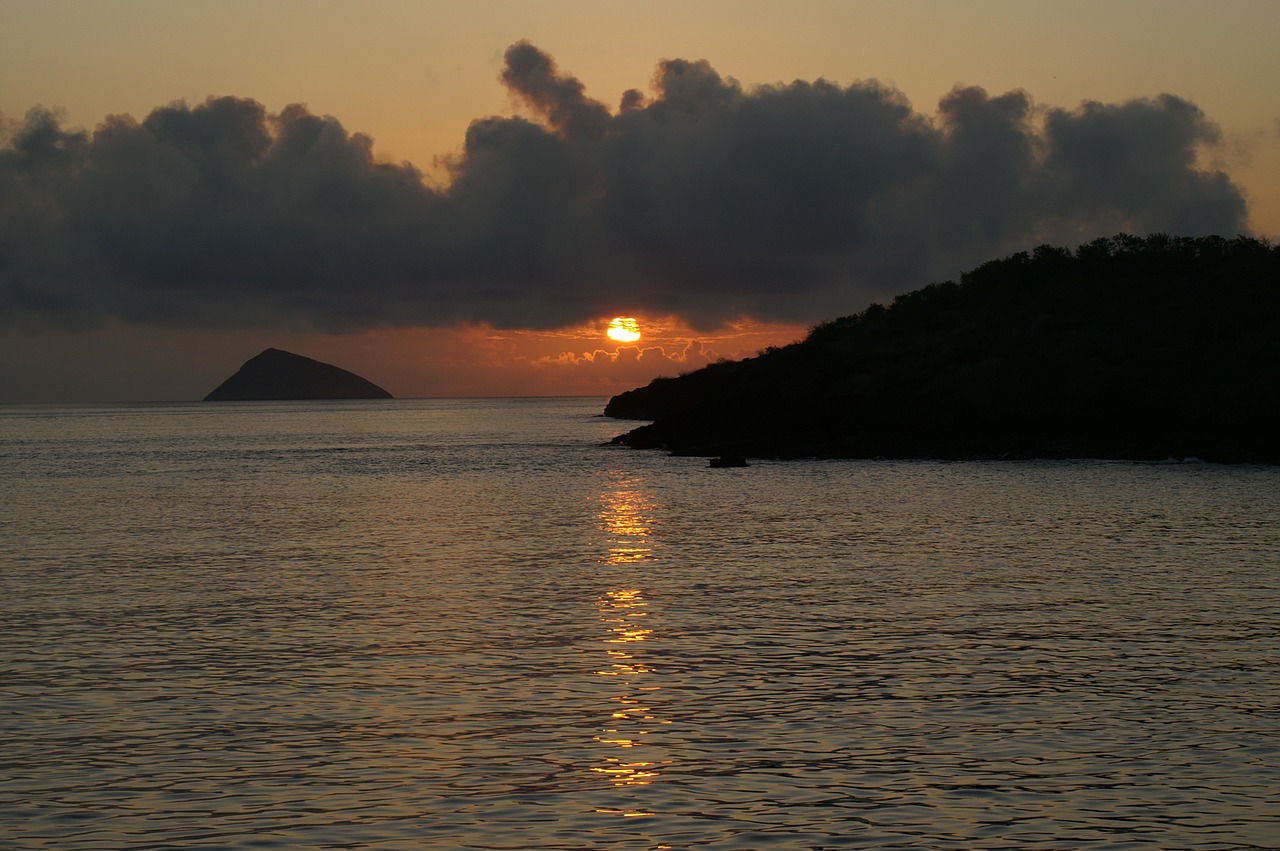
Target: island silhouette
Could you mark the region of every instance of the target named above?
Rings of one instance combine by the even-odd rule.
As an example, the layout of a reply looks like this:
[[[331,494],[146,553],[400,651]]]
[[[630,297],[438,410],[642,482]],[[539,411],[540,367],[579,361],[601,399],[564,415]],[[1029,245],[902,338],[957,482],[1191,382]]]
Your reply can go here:
[[[852,315],[814,326],[804,340],[736,362],[721,362],[614,396],[605,409],[606,416],[654,421],[614,438],[615,443],[700,456],[986,459],[1075,458],[1152,460],[1198,458],[1210,461],[1280,463],[1280,248],[1251,238],[1118,235],[1069,249],[1046,245],[983,264],[955,281],[936,283]]]
[[[203,401],[329,400],[334,399],[393,399],[390,393],[362,377],[333,365],[274,348],[268,348],[243,364],[240,369],[206,396]]]

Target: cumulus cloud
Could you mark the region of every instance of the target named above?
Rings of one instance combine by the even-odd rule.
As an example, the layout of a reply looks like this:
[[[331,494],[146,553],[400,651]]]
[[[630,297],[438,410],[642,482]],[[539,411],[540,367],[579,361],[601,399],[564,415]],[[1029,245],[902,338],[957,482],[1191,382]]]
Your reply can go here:
[[[432,188],[412,165],[376,162],[370,138],[295,104],[274,115],[253,100],[231,97],[163,106],[142,119],[111,116],[91,133],[65,127],[60,115],[42,108],[0,125],[0,314],[75,324],[108,318],[207,327],[283,324],[329,330],[483,322],[502,327],[556,328],[617,312],[677,315],[703,328],[737,317],[811,321],[857,310],[870,301],[954,274],[982,260],[1045,242],[1073,244],[1118,232],[1247,233],[1244,196],[1225,174],[1198,166],[1197,152],[1220,144],[1218,128],[1193,104],[1175,96],[1044,110],[1024,91],[993,95],[977,88],[956,88],[927,116],[898,91],[873,80],[842,85],[822,80],[746,88],[702,61],[670,60],[658,64],[649,95],[629,89],[612,112],[540,49],[522,41],[508,49],[500,77],[529,117],[487,117],[472,122],[445,187]]]

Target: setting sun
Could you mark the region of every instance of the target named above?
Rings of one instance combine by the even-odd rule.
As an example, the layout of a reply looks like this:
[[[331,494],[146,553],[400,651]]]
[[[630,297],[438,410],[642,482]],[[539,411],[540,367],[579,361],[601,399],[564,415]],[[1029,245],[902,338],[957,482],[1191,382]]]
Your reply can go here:
[[[636,342],[641,336],[637,321],[631,317],[615,317],[610,322],[606,333],[610,339],[620,342]]]

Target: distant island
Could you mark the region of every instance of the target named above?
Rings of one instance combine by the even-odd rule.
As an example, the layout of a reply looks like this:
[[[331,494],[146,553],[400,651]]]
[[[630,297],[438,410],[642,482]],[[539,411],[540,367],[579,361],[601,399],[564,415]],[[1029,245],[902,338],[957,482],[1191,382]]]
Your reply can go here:
[[[1122,234],[1070,249],[1046,246],[983,264],[954,282],[937,283],[813,328],[804,340],[741,361],[716,363],[676,378],[662,378],[609,400],[605,416],[654,421],[613,439],[620,444],[702,456],[986,459],[1077,458],[1150,460],[1198,458],[1210,461],[1280,463],[1280,248],[1252,238],[1136,236]]]
[[[323,400],[330,399],[385,399],[394,398],[386,390],[355,374],[335,366],[274,348],[268,348],[242,365],[238,371],[205,397],[204,401]]]

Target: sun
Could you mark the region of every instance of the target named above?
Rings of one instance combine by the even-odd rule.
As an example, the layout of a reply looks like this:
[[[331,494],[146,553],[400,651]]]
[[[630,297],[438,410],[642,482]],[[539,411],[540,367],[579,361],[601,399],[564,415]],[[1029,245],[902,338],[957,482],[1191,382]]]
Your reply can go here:
[[[641,336],[636,318],[631,317],[615,317],[609,323],[606,334],[610,339],[620,342],[636,342]]]

